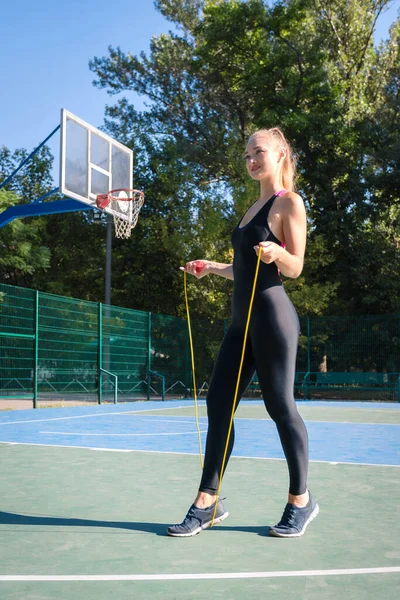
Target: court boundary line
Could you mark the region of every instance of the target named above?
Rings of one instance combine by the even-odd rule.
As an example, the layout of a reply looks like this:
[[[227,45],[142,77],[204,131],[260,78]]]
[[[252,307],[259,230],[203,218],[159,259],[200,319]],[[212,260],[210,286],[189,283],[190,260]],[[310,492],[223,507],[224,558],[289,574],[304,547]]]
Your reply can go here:
[[[147,453],[171,455],[198,456],[198,453],[182,452],[177,452],[136,449],[125,449],[105,448],[82,446],[54,444],[49,444],[29,443],[6,441],[0,440],[0,444],[12,446],[34,446],[48,448],[64,448],[95,451],[102,451],[132,453]],[[327,464],[332,466],[341,465],[375,467],[396,468],[400,468],[400,464],[397,465],[370,463],[346,462],[338,461],[326,461],[311,459],[310,458],[309,463]],[[230,460],[235,459],[282,461],[286,461],[286,458],[272,457],[236,456],[232,455]]]
[[[71,582],[78,581],[136,581],[201,580],[232,579],[253,579],[258,578],[267,579],[274,578],[332,576],[340,576],[359,575],[400,573],[400,566],[387,567],[358,568],[348,569],[309,570],[297,571],[276,571],[254,572],[213,573],[183,574],[132,574],[110,575],[0,575],[0,582],[10,581],[17,582],[24,582],[67,581]]]
[[[302,417],[305,423],[334,424],[340,425],[344,424],[355,425],[390,426],[395,426],[399,427],[400,423],[374,423],[370,422],[344,421],[322,421],[306,419]],[[273,423],[273,420],[270,418],[263,418],[247,417],[235,416],[235,421],[258,421]],[[190,418],[195,419],[195,416],[191,417],[188,415],[175,415],[175,419],[179,419]],[[158,418],[164,418],[164,415],[153,415],[151,419]],[[207,415],[203,416],[200,416],[199,419],[207,419]],[[169,415],[169,418],[173,419],[174,415]],[[186,422],[184,421],[177,421],[180,422]]]
[[[152,409],[147,409],[136,411],[131,410],[127,411],[122,411],[108,412],[96,414],[75,415],[63,417],[59,417],[44,419],[36,419],[28,420],[12,421],[0,422],[0,425],[25,424],[23,423],[37,423],[42,422],[63,420],[83,418],[91,418],[103,416],[117,415],[136,414],[142,412],[148,412],[154,410],[169,410],[183,408],[188,408],[184,406],[175,406],[173,407],[164,407]]]
[[[67,436],[100,437],[130,437],[153,436],[160,436],[183,435],[192,435],[197,433],[197,429],[193,431],[177,432],[166,432],[144,433],[102,433],[80,432],[65,432],[43,431],[37,432],[40,434]],[[207,430],[201,430],[201,433],[207,433]]]
[[[189,408],[186,406],[178,406],[176,407],[166,407],[151,409],[147,409],[136,411],[124,411],[108,412],[96,414],[74,415],[69,416],[40,419],[36,419],[12,421],[0,422],[0,426],[5,425],[26,424],[75,419],[95,418],[105,416],[134,415],[144,412],[147,413],[154,411],[165,410],[173,410],[181,408]],[[387,426],[399,427],[400,423],[378,423],[350,421],[321,421],[306,419],[304,419],[305,423],[334,424],[341,425],[345,424],[354,425]],[[238,415],[234,420],[249,421],[259,421],[273,423],[272,419],[268,418],[242,417]],[[190,415],[175,415],[176,423],[181,418],[190,418],[195,419],[195,417],[190,417]],[[163,418],[164,415],[153,415],[153,418]],[[207,419],[207,415],[198,417],[201,419]],[[174,415],[170,415],[168,416],[173,417]]]

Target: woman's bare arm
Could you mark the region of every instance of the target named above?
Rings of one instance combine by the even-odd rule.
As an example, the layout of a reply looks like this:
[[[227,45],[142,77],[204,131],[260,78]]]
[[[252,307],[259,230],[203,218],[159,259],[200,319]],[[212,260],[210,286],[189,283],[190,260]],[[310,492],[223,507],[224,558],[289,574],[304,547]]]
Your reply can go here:
[[[282,199],[282,212],[281,210],[283,240],[285,244],[285,248],[273,242],[261,242],[255,249],[257,253],[260,247],[262,252],[261,260],[267,264],[275,262],[282,274],[290,278],[297,278],[301,273],[303,268],[306,243],[306,238],[307,228],[305,207],[301,197],[294,193],[290,193]]]
[[[213,274],[232,280],[234,279],[233,273],[233,269],[232,264],[228,264],[205,260],[201,260],[191,261],[186,263],[185,267],[180,267],[180,269],[185,271],[193,275],[199,279],[209,274]]]

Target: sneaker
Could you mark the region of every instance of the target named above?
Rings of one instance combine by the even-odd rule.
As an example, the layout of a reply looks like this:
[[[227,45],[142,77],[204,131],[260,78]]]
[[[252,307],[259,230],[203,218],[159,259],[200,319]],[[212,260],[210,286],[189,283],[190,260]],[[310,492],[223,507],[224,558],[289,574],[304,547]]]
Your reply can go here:
[[[211,524],[215,505],[215,503],[206,509],[197,508],[193,503],[182,523],[168,527],[167,531],[168,535],[176,537],[190,537],[199,533],[204,529],[208,528]],[[221,500],[218,500],[217,510],[214,520],[214,524],[217,524],[227,518],[229,514],[225,509]]]
[[[311,492],[308,504],[304,507],[300,508],[288,503],[285,508],[281,519],[279,523],[271,528],[269,535],[277,537],[299,537],[303,535],[307,526],[319,513],[319,505],[312,499]]]

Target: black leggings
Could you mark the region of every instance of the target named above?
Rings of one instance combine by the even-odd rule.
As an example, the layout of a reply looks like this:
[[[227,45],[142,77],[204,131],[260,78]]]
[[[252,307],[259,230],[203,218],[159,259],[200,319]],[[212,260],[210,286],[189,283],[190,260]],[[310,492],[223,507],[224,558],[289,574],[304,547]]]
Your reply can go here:
[[[290,483],[289,492],[295,496],[306,492],[308,465],[308,437],[304,423],[298,412],[294,398],[294,382],[299,326],[296,312],[283,288],[278,286],[264,291],[258,308],[255,304],[250,324],[238,396],[239,401],[256,370],[267,412],[276,424],[288,466]],[[208,430],[203,473],[199,490],[214,495],[217,490],[229,425],[243,344],[244,328],[242,319],[234,319],[224,338],[214,369],[207,398],[208,422]],[[226,468],[234,443],[234,425],[231,432],[225,466]]]

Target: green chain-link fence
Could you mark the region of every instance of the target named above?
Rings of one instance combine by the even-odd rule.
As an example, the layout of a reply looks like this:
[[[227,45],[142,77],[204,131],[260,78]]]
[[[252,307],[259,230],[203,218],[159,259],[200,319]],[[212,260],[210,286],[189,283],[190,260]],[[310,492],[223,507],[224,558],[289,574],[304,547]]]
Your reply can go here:
[[[190,396],[193,392],[190,352],[186,321],[174,317],[149,313],[43,293],[20,287],[0,284],[0,399],[31,398],[36,406],[37,399],[51,399],[120,400],[161,397],[166,394],[176,397]],[[295,388],[299,397],[365,399],[400,401],[400,315],[379,316],[302,317]],[[197,390],[206,391],[217,352],[228,322],[196,319],[192,317]],[[258,393],[256,377],[251,391]]]
[[[400,315],[380,315],[376,316],[338,316],[301,318],[301,332],[297,365],[297,390],[307,398],[344,398],[400,401]]]

